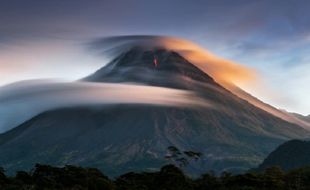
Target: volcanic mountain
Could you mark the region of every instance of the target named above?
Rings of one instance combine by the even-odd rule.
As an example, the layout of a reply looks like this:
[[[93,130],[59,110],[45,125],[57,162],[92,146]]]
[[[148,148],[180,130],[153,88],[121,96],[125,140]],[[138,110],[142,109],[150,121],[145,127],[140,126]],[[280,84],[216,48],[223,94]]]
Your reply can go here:
[[[168,162],[165,158],[168,146],[174,146],[183,151],[188,150],[198,151],[203,154],[200,161],[190,166],[189,171],[197,173],[205,172],[212,169],[219,172],[224,170],[235,171],[245,170],[256,166],[278,145],[290,139],[309,137],[309,132],[297,125],[283,120],[265,111],[238,97],[217,83],[214,79],[174,51],[161,48],[152,48],[134,47],[122,53],[108,64],[93,74],[81,80],[98,83],[141,83],[147,85],[186,90],[193,92],[199,96],[204,101],[209,103],[206,107],[202,101],[200,106],[186,107],[134,104],[117,104],[106,106],[84,106],[58,109],[44,112],[15,128],[0,135],[0,165],[10,172],[31,169],[35,163],[42,163],[56,165],[64,165],[69,164],[96,167],[113,176],[127,171],[156,169]]]

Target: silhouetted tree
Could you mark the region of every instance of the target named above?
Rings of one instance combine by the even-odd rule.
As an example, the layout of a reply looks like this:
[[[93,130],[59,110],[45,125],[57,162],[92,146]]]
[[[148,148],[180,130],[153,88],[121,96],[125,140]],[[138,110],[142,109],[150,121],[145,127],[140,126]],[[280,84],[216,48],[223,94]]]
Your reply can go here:
[[[189,150],[190,151],[185,151],[181,152],[177,147],[173,146],[170,146],[166,149],[168,150],[168,154],[166,155],[165,156],[166,159],[168,159],[181,168],[188,166],[191,160],[195,160],[196,161],[201,158],[202,154],[202,153]]]
[[[177,167],[173,165],[167,165],[163,167],[162,167],[160,171],[155,180],[155,184],[157,184],[157,189],[174,190],[178,189],[179,190],[190,190],[194,189],[194,182],[189,178],[183,174],[182,170]]]
[[[189,151],[184,151],[183,153],[190,158],[195,160],[196,161],[201,158],[203,154],[201,152]]]
[[[220,181],[214,174],[210,173],[203,175],[195,181],[197,190],[213,190],[220,189],[221,185],[222,186]]]
[[[16,178],[15,176],[16,180],[17,180],[23,183],[24,184],[29,185],[33,184],[33,180],[31,175],[27,172],[23,171],[18,171],[16,174]]]
[[[267,188],[280,189],[278,190],[284,189],[284,182],[283,180],[284,176],[284,172],[279,167],[275,166],[276,167],[267,168],[264,173],[264,188],[269,187]]]
[[[113,181],[103,174],[98,169],[92,168],[85,168],[73,166],[55,167],[37,164],[32,172],[27,172],[21,171],[17,172],[15,177],[6,177],[2,169],[0,173],[0,189],[3,190],[310,190],[310,168],[306,167],[285,172],[278,167],[267,168],[263,173],[250,172],[234,175],[228,172],[224,172],[219,176],[214,175],[214,173],[207,173],[194,180],[184,174],[180,168],[173,165],[169,165],[163,166],[158,172],[146,172],[138,173],[132,172],[119,176]]]

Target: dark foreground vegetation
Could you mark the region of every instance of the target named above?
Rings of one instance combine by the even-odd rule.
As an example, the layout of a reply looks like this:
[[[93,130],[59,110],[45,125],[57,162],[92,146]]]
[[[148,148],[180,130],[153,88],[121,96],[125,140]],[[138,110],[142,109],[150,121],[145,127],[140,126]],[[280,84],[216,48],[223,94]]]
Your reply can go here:
[[[87,190],[257,190],[296,190],[310,190],[310,168],[302,168],[285,172],[277,167],[268,168],[264,172],[258,173],[254,173],[250,172],[245,174],[235,175],[228,173],[224,173],[220,176],[216,176],[211,173],[205,174],[199,178],[193,179],[183,174],[181,170],[173,165],[167,165],[163,167],[158,172],[146,173],[135,173],[131,172],[118,177],[113,180],[109,178],[96,169],[90,168],[84,168],[72,166],[67,166],[60,168],[44,165],[37,164],[31,172],[26,172],[22,171],[18,172],[15,177],[7,177],[2,169],[0,173],[0,189],[3,190]]]

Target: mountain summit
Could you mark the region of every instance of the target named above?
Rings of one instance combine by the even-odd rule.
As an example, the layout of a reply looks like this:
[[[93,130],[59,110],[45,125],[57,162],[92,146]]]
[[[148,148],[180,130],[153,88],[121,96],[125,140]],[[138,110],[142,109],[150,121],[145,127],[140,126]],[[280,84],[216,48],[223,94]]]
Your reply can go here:
[[[189,90],[196,93],[206,102],[211,104],[206,107],[179,107],[140,105],[136,104],[101,106],[87,106],[59,109],[46,112],[35,117],[15,128],[0,135],[0,165],[10,172],[31,169],[35,163],[43,163],[55,165],[63,165],[70,164],[97,167],[111,175],[115,175],[134,170],[153,170],[168,162],[165,158],[169,146],[177,147],[180,151],[191,150],[203,153],[200,161],[187,168],[190,172],[201,173],[209,170],[222,171],[240,171],[257,166],[273,149],[283,142],[295,138],[308,138],[310,133],[299,126],[280,119],[258,108],[246,101],[236,96],[216,82],[211,77],[177,53],[173,51],[161,48],[152,49],[140,47],[134,47],[122,53],[107,65],[81,81],[113,83],[140,83],[155,86]]]
[[[196,81],[203,83],[207,83],[215,85],[215,83],[213,79],[177,53],[175,52],[160,48],[153,48],[153,50],[148,49],[146,50],[142,47],[135,47],[117,57],[110,63],[90,76],[86,77],[83,81],[100,82],[134,82],[157,86],[180,88],[186,88],[186,80]]]

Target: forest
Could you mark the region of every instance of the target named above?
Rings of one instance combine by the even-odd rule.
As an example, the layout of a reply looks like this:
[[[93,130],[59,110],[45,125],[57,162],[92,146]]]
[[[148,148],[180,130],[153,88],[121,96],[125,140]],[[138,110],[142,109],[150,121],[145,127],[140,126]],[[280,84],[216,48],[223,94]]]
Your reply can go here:
[[[165,165],[159,171],[153,172],[139,172],[141,173],[131,172],[127,173],[115,178],[111,179],[95,168],[86,168],[68,165],[63,167],[55,167],[47,165],[36,164],[30,172],[22,171],[17,172],[15,176],[6,176],[4,171],[1,167],[0,176],[0,189],[3,190],[310,190],[310,167],[305,167],[284,172],[278,167],[271,167],[266,169],[262,172],[249,171],[242,174],[232,174],[224,171],[221,175],[216,175],[212,172],[204,174],[197,178],[192,178],[184,174],[180,168],[174,165]]]

